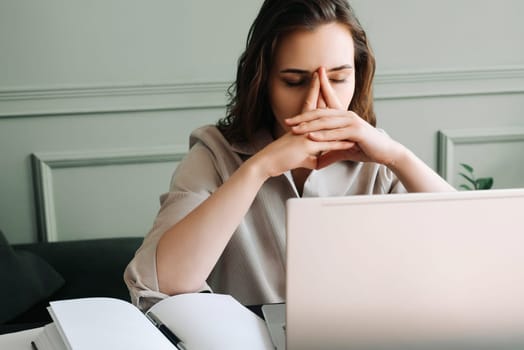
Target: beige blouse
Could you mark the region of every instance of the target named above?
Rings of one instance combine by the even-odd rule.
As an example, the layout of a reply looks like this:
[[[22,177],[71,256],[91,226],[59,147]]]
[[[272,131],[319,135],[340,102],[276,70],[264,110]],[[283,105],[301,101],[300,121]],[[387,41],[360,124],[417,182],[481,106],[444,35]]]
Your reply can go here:
[[[255,144],[229,144],[215,126],[205,126],[194,131],[190,138],[190,151],[174,172],[169,191],[160,197],[161,207],[152,228],[124,272],[124,279],[130,291],[132,302],[144,311],[161,299],[168,296],[159,291],[156,267],[156,247],[162,234],[184,217],[214,192],[249,157],[274,140],[268,131],[258,132]],[[254,200],[249,210],[231,238],[222,255],[201,290],[208,290],[231,295],[245,305],[282,302],[285,296],[285,203],[287,199],[299,196],[289,172],[281,176],[271,178],[264,183]],[[348,161],[335,163],[323,169],[311,172],[304,185],[302,197],[331,196],[395,193],[406,191],[398,179],[387,167],[374,163],[360,163]]]

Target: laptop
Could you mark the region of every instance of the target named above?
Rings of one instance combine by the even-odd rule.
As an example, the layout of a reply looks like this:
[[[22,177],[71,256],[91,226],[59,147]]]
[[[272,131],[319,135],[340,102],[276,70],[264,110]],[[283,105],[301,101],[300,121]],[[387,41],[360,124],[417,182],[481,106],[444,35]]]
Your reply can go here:
[[[287,203],[287,283],[285,311],[286,318],[277,329],[285,338],[287,350],[328,349],[524,349],[524,189],[423,194],[406,194],[320,198],[291,199]]]

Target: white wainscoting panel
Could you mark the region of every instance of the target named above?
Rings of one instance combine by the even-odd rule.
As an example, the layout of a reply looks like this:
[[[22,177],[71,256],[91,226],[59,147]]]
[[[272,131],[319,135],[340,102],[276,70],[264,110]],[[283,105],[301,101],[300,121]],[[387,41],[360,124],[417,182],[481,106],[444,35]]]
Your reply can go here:
[[[149,228],[146,223],[151,223],[158,208],[158,194],[168,191],[169,175],[186,153],[186,147],[114,150],[79,153],[68,153],[64,152],[32,154],[33,176],[35,191],[39,241],[54,241],[122,236],[144,236]]]
[[[457,188],[466,181],[458,174],[465,171],[460,164],[464,163],[473,167],[476,178],[487,177],[494,177],[494,183],[493,188],[507,188],[524,187],[524,127],[518,126],[510,128],[459,129],[439,130],[438,165],[439,174]]]

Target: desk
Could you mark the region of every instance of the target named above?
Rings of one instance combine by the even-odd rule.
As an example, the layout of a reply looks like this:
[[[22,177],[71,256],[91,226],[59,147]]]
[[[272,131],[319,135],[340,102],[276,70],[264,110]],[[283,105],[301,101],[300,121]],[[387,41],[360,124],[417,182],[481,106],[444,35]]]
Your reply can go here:
[[[0,349],[13,350],[32,350],[31,345],[31,341],[35,339],[35,338],[44,327],[40,327],[27,330],[11,333],[0,335]]]

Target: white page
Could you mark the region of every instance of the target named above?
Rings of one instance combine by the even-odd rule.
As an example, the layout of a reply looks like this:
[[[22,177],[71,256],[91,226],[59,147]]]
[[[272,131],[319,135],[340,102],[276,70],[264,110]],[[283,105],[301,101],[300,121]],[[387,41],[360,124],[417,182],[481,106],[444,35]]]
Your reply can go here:
[[[153,349],[158,350],[172,350],[176,347],[149,321],[141,311],[131,304],[122,300],[110,298],[84,298],[51,302],[52,316],[60,333],[65,336],[64,341],[70,350],[116,349],[129,350]]]
[[[188,293],[166,298],[155,305],[147,312],[154,314],[160,320],[182,340],[184,347],[189,350],[225,349],[274,350],[273,346],[264,321],[229,295],[201,293]]]

